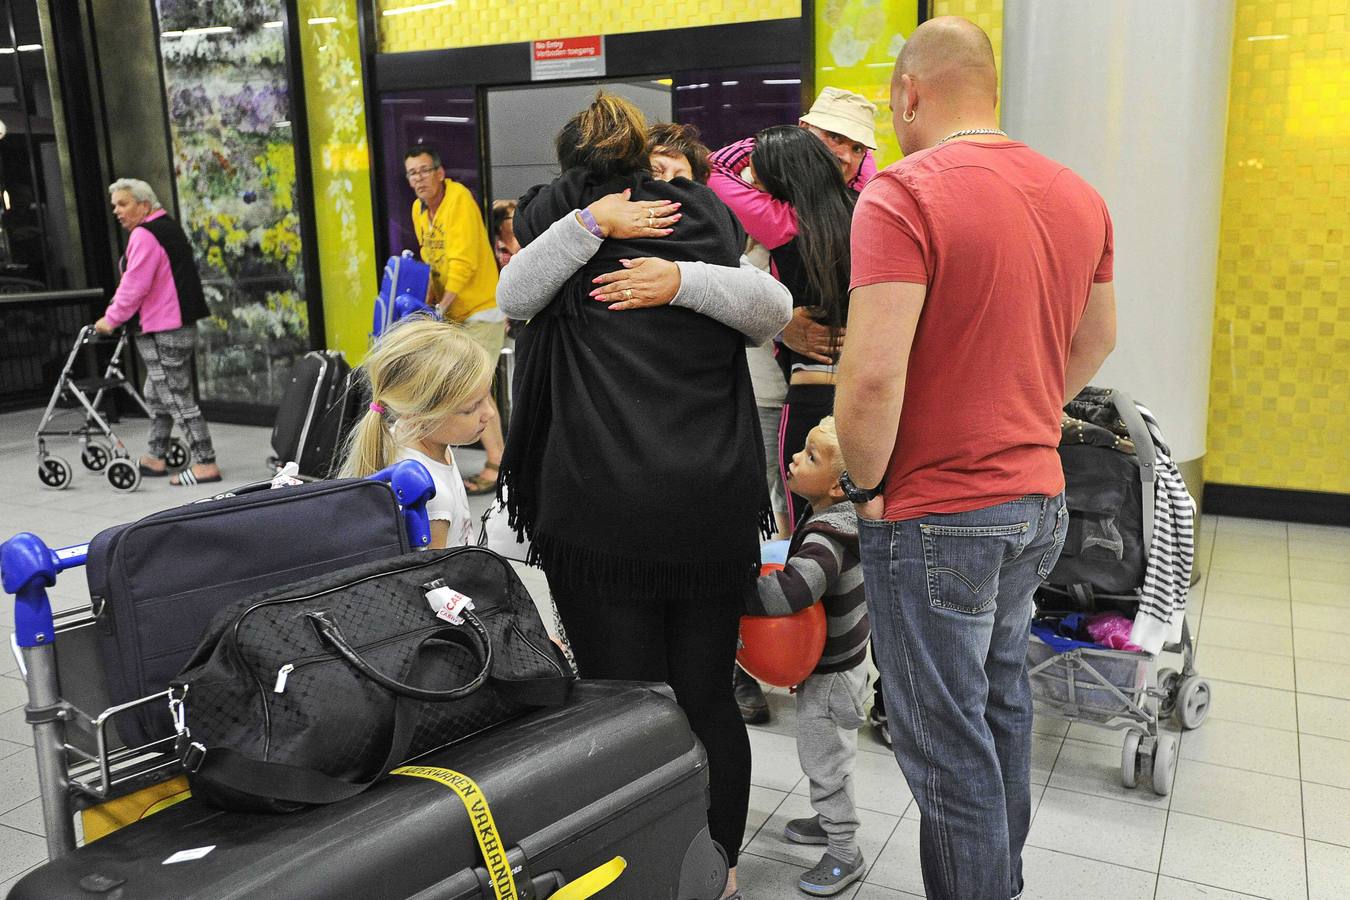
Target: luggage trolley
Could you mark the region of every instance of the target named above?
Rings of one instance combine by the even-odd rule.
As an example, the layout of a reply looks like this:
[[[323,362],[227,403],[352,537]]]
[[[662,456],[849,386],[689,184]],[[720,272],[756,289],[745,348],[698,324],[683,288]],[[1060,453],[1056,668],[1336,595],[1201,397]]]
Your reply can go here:
[[[72,482],[74,471],[69,461],[48,452],[45,439],[54,436],[78,437],[82,446],[80,460],[89,471],[105,472],[109,484],[117,491],[128,492],[136,490],[142,480],[138,461],[130,459],[125,445],[114,432],[100,408],[108,392],[121,387],[151,419],[153,413],[122,370],[120,361],[128,342],[128,334],[124,328],[117,338],[111,357],[101,377],[75,378],[72,374],[83,348],[102,342],[102,336],[89,324],[80,329],[35,434],[39,478],[45,486],[59,490],[66,488]],[[61,430],[52,428],[53,419],[59,415],[58,406],[64,396],[79,404],[84,413],[84,422],[80,428]],[[185,467],[190,460],[190,451],[186,442],[175,436],[171,440],[166,460],[168,467],[175,470]]]
[[[1165,643],[1162,651],[1182,654],[1182,671],[1157,667],[1158,656],[1147,652],[1120,650],[1058,636],[1049,628],[1034,622],[1028,648],[1028,673],[1036,709],[1055,717],[1124,731],[1120,772],[1122,785],[1131,789],[1146,781],[1158,796],[1170,794],[1178,756],[1178,737],[1162,731],[1159,725],[1170,717],[1183,731],[1199,728],[1210,713],[1210,684],[1197,673],[1194,662],[1194,642],[1183,610],[1179,643]],[[1167,464],[1166,449],[1132,400],[1117,390],[1109,393],[1122,425],[1134,447],[1139,469],[1143,553],[1147,554],[1152,544],[1155,508],[1155,475],[1158,465]],[[1043,602],[1095,611],[1097,601],[1111,608],[1137,606],[1139,591],[1131,595],[1096,593],[1078,586],[1063,592],[1045,586],[1037,596],[1038,615]],[[1066,491],[1072,500],[1074,491],[1072,483]]]
[[[41,803],[49,857],[54,860],[75,850],[73,814],[170,779],[181,771],[172,735],[137,746],[126,746],[116,735],[118,717],[157,703],[169,708],[168,689],[115,706],[109,702],[108,678],[94,628],[102,610],[91,606],[53,614],[47,593],[60,572],[86,564],[90,544],[52,549],[32,533],[22,533],[0,544],[0,582],[15,601],[15,631],[12,648],[29,693],[24,715],[33,728]],[[434,484],[423,466],[413,461],[402,461],[370,477],[389,485],[402,512],[402,521],[412,547],[426,546],[430,533],[424,503],[434,495]],[[259,482],[210,498],[207,502],[270,489],[271,482]],[[295,541],[295,534],[276,535],[277,541]]]

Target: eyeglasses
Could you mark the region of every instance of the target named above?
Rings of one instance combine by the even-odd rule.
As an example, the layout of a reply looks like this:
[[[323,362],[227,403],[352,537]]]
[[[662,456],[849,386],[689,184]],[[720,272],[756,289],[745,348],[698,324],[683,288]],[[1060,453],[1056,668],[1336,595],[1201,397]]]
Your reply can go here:
[[[405,171],[407,179],[411,181],[420,177],[424,177],[433,173],[440,167],[438,166],[425,166],[420,168]]]

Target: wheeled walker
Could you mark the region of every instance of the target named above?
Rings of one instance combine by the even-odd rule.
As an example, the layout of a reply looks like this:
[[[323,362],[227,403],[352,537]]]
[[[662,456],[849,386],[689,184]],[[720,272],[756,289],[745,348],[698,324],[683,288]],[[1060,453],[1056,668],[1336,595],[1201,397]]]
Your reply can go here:
[[[76,378],[73,374],[82,351],[88,346],[106,340],[90,325],[85,325],[79,332],[35,434],[39,479],[47,487],[58,490],[67,488],[73,479],[74,469],[67,460],[48,451],[45,439],[58,436],[78,438],[81,446],[80,459],[85,468],[94,472],[104,472],[109,483],[116,491],[127,492],[136,490],[142,480],[138,460],[131,458],[123,442],[115,433],[101,409],[104,398],[120,388],[152,419],[152,411],[121,369],[121,359],[128,342],[126,329],[120,331],[108,363],[100,378],[94,365],[92,377]],[[170,442],[166,462],[170,470],[180,470],[188,465],[191,457],[188,443],[175,436]],[[82,413],[84,418],[80,428],[53,428],[53,420],[65,413],[60,407],[64,397],[76,404],[75,414]]]

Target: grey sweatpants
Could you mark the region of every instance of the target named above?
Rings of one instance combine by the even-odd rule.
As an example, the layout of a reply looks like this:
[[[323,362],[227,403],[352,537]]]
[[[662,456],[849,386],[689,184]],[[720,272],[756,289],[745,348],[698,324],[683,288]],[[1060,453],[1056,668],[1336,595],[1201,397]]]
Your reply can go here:
[[[136,346],[146,366],[144,398],[153,415],[149,439],[149,455],[163,459],[167,453],[173,424],[176,420],[190,441],[193,462],[207,464],[215,462],[215,453],[206,422],[194,399],[191,378],[191,363],[196,341],[197,329],[194,323],[174,330],[136,334]]]
[[[829,851],[838,859],[851,861],[859,852],[855,834],[860,824],[854,804],[853,772],[857,749],[857,731],[865,722],[864,707],[867,693],[868,669],[865,661],[854,668],[838,673],[810,675],[797,691],[797,749],[802,770],[809,780],[810,802],[829,838]]]

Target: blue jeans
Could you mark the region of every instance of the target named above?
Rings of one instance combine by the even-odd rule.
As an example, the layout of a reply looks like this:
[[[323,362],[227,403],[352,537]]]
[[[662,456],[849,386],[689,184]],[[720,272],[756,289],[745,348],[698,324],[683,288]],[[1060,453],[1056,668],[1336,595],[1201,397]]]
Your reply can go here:
[[[1063,494],[1053,497],[1029,496],[980,510],[893,522],[861,520],[860,540],[869,613],[895,755],[921,812],[920,863],[929,900],[1009,900],[1022,892],[1021,854],[1030,823],[1030,765],[1032,709],[1026,657],[1034,590],[1049,573],[1061,551],[1069,522]]]

